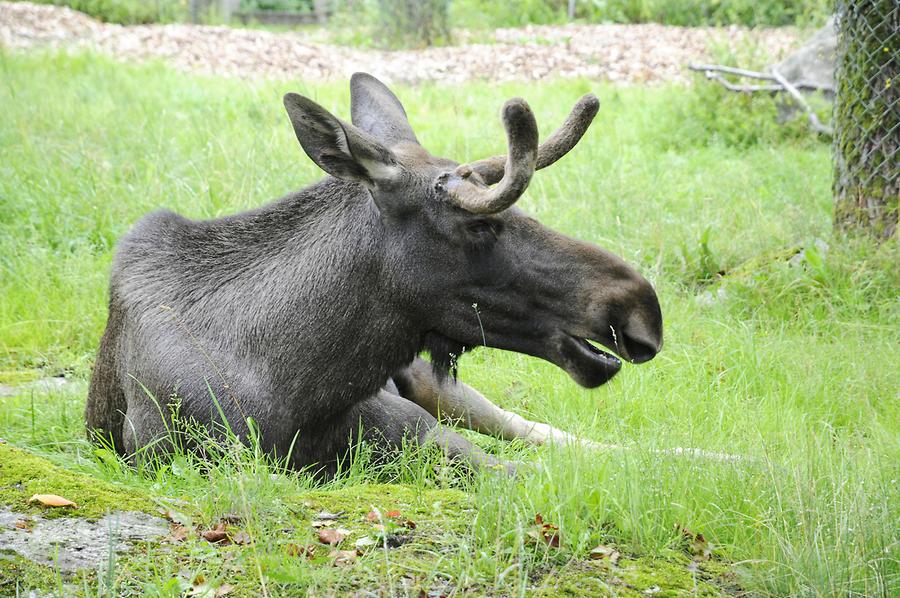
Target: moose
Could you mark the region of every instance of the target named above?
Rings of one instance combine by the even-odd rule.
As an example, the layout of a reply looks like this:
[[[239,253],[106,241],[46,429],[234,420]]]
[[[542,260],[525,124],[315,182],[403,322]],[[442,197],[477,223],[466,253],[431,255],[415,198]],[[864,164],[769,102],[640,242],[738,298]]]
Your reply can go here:
[[[486,346],[537,356],[558,366],[583,387],[594,388],[613,378],[625,360],[639,364],[653,358],[662,346],[662,314],[654,287],[636,270],[606,250],[550,230],[514,206],[537,170],[555,163],[579,142],[596,114],[600,103],[592,93],[582,97],[559,129],[541,144],[533,112],[522,98],[506,101],[501,113],[509,153],[462,165],[430,154],[418,142],[399,98],[374,76],[358,72],[351,77],[351,122],[341,120],[307,97],[286,93],[283,103],[302,149],[329,177],[263,207],[213,220],[190,220],[166,210],[146,215],[119,241],[111,273],[108,320],[93,370],[86,410],[88,432],[130,458],[144,450],[166,451],[173,409],[210,429],[223,418],[237,435],[255,434],[265,450],[298,469],[311,467],[328,476],[355,443],[365,439],[387,456],[404,442],[435,443],[450,457],[478,467],[505,466],[438,421],[447,421],[485,433],[537,443],[573,440],[567,433],[501,409],[456,377],[457,359],[472,348]]]

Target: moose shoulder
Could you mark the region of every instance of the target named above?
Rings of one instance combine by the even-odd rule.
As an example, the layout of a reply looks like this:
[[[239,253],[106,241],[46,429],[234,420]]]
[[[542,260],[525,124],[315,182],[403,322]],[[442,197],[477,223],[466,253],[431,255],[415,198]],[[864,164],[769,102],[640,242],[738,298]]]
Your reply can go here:
[[[549,230],[513,206],[528,185],[535,170],[553,163],[578,143],[597,111],[595,96],[582,97],[560,129],[540,145],[534,115],[522,99],[509,100],[502,109],[509,154],[464,165],[430,155],[418,142],[395,95],[376,79],[360,72],[351,79],[352,123],[343,122],[306,97],[287,93],[283,102],[304,152],[330,177],[262,208],[216,220],[192,221],[166,211],[146,216],[120,241],[112,271],[108,322],[94,366],[86,412],[88,430],[129,456],[147,447],[163,451],[172,440],[171,413],[208,425],[224,418],[237,434],[246,434],[250,417],[257,423],[262,447],[300,467],[316,464],[328,473],[360,432],[379,447],[396,447],[405,439],[440,443],[449,455],[482,465],[493,461],[455,433],[437,424],[438,412],[460,415],[472,428],[506,437],[525,436],[537,442],[566,436],[563,432],[510,415],[447,373],[464,351],[482,344],[536,356],[556,364],[586,388],[603,384],[619,371],[622,362],[594,342],[636,364],[651,359],[662,346],[662,319],[657,297],[650,283],[614,254]],[[416,357],[425,350],[431,354],[433,366]]]

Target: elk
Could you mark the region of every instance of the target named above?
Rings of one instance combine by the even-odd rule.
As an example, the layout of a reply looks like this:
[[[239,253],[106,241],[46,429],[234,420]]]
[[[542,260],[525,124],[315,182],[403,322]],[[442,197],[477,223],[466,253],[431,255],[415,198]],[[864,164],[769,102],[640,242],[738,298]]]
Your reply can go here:
[[[438,444],[449,457],[483,467],[498,463],[447,427],[438,424],[439,417],[485,433],[537,443],[574,440],[566,432],[507,413],[455,377],[457,358],[481,345],[537,356],[559,366],[583,387],[594,388],[613,378],[625,360],[638,364],[654,358],[662,343],[662,313],[653,285],[620,258],[601,248],[552,231],[514,206],[537,170],[555,163],[579,142],[599,109],[593,94],[582,97],[559,130],[540,145],[534,115],[524,99],[508,100],[501,113],[509,153],[464,165],[431,155],[420,145],[396,96],[375,77],[360,72],[351,76],[351,125],[306,97],[288,92],[283,103],[302,149],[329,177],[260,208],[218,219],[194,221],[165,210],[144,217],[119,241],[111,273],[108,320],[94,366],[85,415],[90,436],[111,443],[123,456],[166,446],[168,408],[177,400],[179,416],[210,426],[224,417],[237,435],[257,434],[262,447],[298,468],[314,466],[327,476],[353,443],[364,439],[389,452],[406,440]]]

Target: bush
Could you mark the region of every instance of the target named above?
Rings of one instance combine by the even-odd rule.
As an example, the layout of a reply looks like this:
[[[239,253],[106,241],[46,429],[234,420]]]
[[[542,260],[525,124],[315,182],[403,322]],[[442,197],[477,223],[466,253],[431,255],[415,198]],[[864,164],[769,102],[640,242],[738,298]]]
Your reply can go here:
[[[188,0],[36,0],[31,1],[38,3],[65,6],[85,13],[102,21],[127,25],[177,21],[186,19],[188,11]]]
[[[378,18],[383,40],[390,46],[428,46],[448,41],[450,36],[449,13],[449,0],[378,0]]]
[[[735,24],[749,26],[809,25],[822,23],[831,11],[832,3],[828,0],[715,0],[711,2],[698,2],[694,0],[577,0],[575,18],[590,23],[606,22],[629,23],[654,22],[671,25],[690,26]],[[510,27],[528,24],[551,24],[566,21],[567,0],[523,0],[519,2],[496,2],[492,0],[453,0],[454,25],[468,27]]]
[[[312,12],[314,8],[313,4],[313,0],[242,0],[239,7],[243,10],[264,10],[291,12],[300,12],[305,13]]]

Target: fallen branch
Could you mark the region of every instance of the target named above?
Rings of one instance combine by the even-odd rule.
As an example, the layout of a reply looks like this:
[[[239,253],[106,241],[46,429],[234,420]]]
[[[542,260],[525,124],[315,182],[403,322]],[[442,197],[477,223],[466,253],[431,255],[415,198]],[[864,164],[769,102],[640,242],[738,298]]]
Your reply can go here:
[[[693,71],[708,72],[720,72],[745,77],[772,81],[776,80],[774,76],[761,72],[720,65],[694,64],[688,64],[688,69]]]
[[[805,100],[799,90],[782,75],[780,74],[778,70],[773,68],[772,73],[775,79],[798,103],[806,112],[812,128],[818,132],[831,136],[833,135],[833,129],[821,123],[814,111]]]
[[[833,136],[833,129],[826,125],[822,124],[815,112],[807,102],[797,87],[789,81],[775,68],[771,69],[771,74],[720,65],[694,64],[688,64],[688,70],[703,72],[707,79],[716,81],[728,90],[736,92],[749,93],[764,91],[771,92],[788,92],[806,113],[811,126],[815,131],[829,136]],[[720,73],[724,73],[744,77],[776,82],[775,84],[761,85],[745,85],[735,84],[723,77]]]
[[[712,71],[706,71],[705,75],[707,79],[714,80],[730,91],[749,93],[763,91],[777,92],[786,90],[780,84],[770,85],[737,85],[732,83],[717,73]]]

